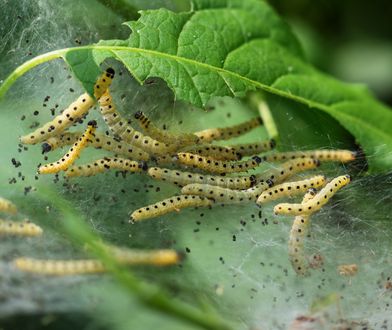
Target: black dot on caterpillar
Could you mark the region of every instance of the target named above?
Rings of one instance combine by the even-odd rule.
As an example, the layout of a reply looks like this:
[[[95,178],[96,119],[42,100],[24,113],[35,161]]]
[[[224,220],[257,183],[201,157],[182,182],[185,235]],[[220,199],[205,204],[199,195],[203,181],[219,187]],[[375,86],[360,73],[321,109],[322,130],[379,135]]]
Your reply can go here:
[[[185,195],[181,195],[175,196],[165,199],[157,203],[143,207],[134,211],[130,216],[129,222],[132,223],[156,217],[175,211],[179,212],[182,209],[192,207],[205,207],[212,206],[213,201],[199,196]]]
[[[150,167],[147,172],[152,178],[156,179],[170,182],[175,184],[179,186],[184,186],[188,184],[195,183],[207,184],[219,186],[224,188],[237,189],[246,189],[252,187],[256,182],[256,178],[254,175],[238,177],[227,177],[206,175],[197,173],[178,171],[180,170],[173,170],[165,168]]]
[[[261,163],[261,158],[257,156],[253,156],[251,159],[245,161],[235,162],[220,161],[212,158],[202,156],[195,154],[181,152],[174,156],[178,162],[178,163],[196,168],[198,168],[207,172],[224,174],[228,173],[243,172],[256,167]]]
[[[259,196],[257,200],[257,204],[261,204],[269,202],[283,197],[290,196],[294,196],[299,194],[304,193],[310,188],[318,188],[324,186],[326,182],[326,178],[322,174],[308,179],[292,182],[283,183],[275,186],[265,191]]]
[[[95,103],[102,95],[109,86],[114,76],[114,70],[110,68],[97,80],[94,89],[94,93],[95,99],[87,93],[82,94],[76,101],[70,104],[68,108],[64,110],[61,114],[57,116],[51,121],[40,127],[30,134],[21,137],[20,141],[25,144],[35,144],[46,140],[52,136],[60,135],[64,130],[73,125],[81,118],[86,115]]]
[[[283,203],[279,204],[274,207],[274,214],[295,215],[311,214],[321,209],[329,200],[336,192],[348,184],[351,180],[350,175],[345,175],[337,177],[330,182],[311,200],[303,204],[297,204]]]
[[[48,164],[40,166],[38,170],[38,174],[46,174],[57,173],[60,171],[64,171],[68,169],[75,161],[79,157],[81,152],[93,135],[97,126],[97,121],[93,120],[88,122],[88,126],[86,130],[83,134],[73,145],[65,155],[59,160],[53,163]]]

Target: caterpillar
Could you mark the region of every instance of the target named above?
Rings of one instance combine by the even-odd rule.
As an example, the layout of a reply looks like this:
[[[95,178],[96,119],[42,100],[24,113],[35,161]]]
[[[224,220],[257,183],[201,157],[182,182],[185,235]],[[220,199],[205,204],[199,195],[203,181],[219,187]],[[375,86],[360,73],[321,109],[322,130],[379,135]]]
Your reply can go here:
[[[184,153],[180,152],[173,157],[180,163],[187,166],[191,166],[208,172],[224,174],[229,173],[239,172],[243,172],[256,167],[261,163],[261,158],[257,156],[254,156],[250,159],[245,161],[237,162],[229,162],[216,160],[212,158],[201,156],[195,154],[189,153]]]
[[[193,133],[200,139],[200,142],[205,143],[210,142],[216,140],[225,140],[233,138],[241,135],[246,133],[256,127],[262,124],[261,118],[257,117],[242,123],[238,125],[233,126],[224,128],[216,128],[208,129]]]
[[[146,161],[150,158],[149,154],[138,148],[117,140],[112,137],[103,134],[95,133],[92,136],[91,140],[88,141],[88,145],[94,147],[98,149],[103,149],[117,154],[122,155],[135,160],[141,160]],[[42,145],[42,153],[46,153],[54,150],[60,147],[67,145],[71,145],[76,142],[79,137],[84,133],[81,132],[67,132],[58,136],[54,136],[47,139]]]
[[[172,133],[162,130],[155,126],[147,116],[141,111],[138,111],[133,115],[145,132],[147,134],[152,138],[161,142],[168,144],[172,144],[178,147],[182,147],[190,145],[199,144],[199,139],[195,134],[189,133],[180,133],[176,134]]]
[[[14,235],[23,236],[36,236],[41,235],[43,231],[42,228],[37,225],[30,222],[31,221],[17,222],[0,219],[0,234]]]
[[[304,250],[304,238],[308,235],[309,227],[310,215],[299,215],[295,217],[290,233],[288,245],[288,249],[289,259],[291,263],[294,270],[298,275],[305,276],[309,275],[309,267],[307,257]],[[316,190],[314,188],[310,188],[303,198],[302,203],[305,203],[313,199],[316,194]]]
[[[112,68],[108,68],[104,74],[98,79],[94,87],[94,95],[95,99],[87,93],[82,94],[76,101],[70,104],[68,108],[64,110],[61,114],[57,116],[51,121],[47,123],[43,126],[37,129],[32,133],[21,137],[20,141],[25,144],[35,144],[46,140],[52,136],[58,135],[71,126],[79,119],[86,115],[89,110],[102,95],[106,89],[110,86],[115,73]]]
[[[174,196],[151,205],[135,210],[130,216],[129,222],[132,223],[147,219],[156,217],[175,211],[179,211],[184,208],[195,207],[205,207],[212,206],[213,201],[199,196],[187,195],[181,195],[177,196]]]
[[[13,263],[16,268],[22,271],[32,273],[44,275],[52,275],[57,276],[86,274],[101,273],[106,271],[104,264],[99,260],[94,259],[72,260],[46,260],[22,257],[14,260]],[[120,263],[126,265],[143,265],[164,266],[176,264],[181,260],[181,255],[177,252],[173,250],[166,250],[146,251],[114,248],[116,249],[111,249],[116,260]]]
[[[299,181],[283,183],[275,186],[265,191],[259,196],[257,200],[257,204],[262,204],[268,202],[287,196],[294,196],[306,192],[310,188],[318,188],[324,186],[326,182],[326,178],[322,175],[318,175],[309,179]]]
[[[356,154],[355,152],[348,150],[330,150],[326,149],[324,150],[315,150],[301,151],[287,152],[275,153],[263,156],[263,160],[270,162],[286,160],[290,159],[303,158],[311,158],[318,159],[322,161],[339,161],[344,163],[355,160]]]
[[[17,213],[17,209],[15,205],[10,201],[1,197],[0,198],[0,212],[5,212],[11,214],[15,214]]]
[[[132,128],[121,116],[117,111],[108,88],[107,90],[98,101],[100,105],[100,110],[104,120],[107,124],[115,136],[117,136],[126,142],[151,154],[159,155],[162,154],[167,154],[174,151],[177,147],[176,145],[170,145],[160,142],[142,134],[142,133]]]
[[[274,139],[270,139],[272,140],[258,142],[256,143],[251,143],[235,145],[228,146],[231,150],[242,157],[255,155],[272,149],[276,146],[276,143]]]
[[[110,169],[116,169],[121,171],[136,172],[142,172],[143,170],[147,170],[147,164],[144,162],[137,162],[122,158],[102,158],[104,159],[99,159],[91,163],[83,165],[75,166],[70,167],[65,173],[65,177],[71,177],[90,176],[98,174],[106,171]]]
[[[216,202],[231,204],[247,202],[256,201],[257,197],[263,190],[267,189],[272,186],[273,182],[273,181],[260,183],[253,187],[246,190],[234,190],[206,184],[190,184],[185,186],[181,189],[181,193],[187,195],[196,195],[212,199]]]
[[[256,178],[254,175],[239,177],[226,177],[206,175],[196,173],[186,172],[176,170],[172,170],[164,168],[154,167],[150,167],[147,172],[152,178],[171,182],[179,186],[184,186],[188,184],[195,183],[209,184],[231,189],[246,189],[253,186],[256,182]]]
[[[263,182],[267,180],[273,180],[277,184],[282,182],[289,177],[299,172],[308,170],[313,169],[321,165],[319,159],[307,158],[302,158],[300,159],[295,159],[287,161],[276,168],[273,168],[264,172],[256,174],[256,180],[259,182]]]
[[[235,151],[235,149],[231,147],[220,146],[209,144],[205,144],[207,145],[202,145],[191,148],[187,150],[186,151],[191,153],[212,158],[216,160],[239,160],[243,157],[239,153]]]
[[[350,175],[344,175],[338,177],[334,179],[330,182],[311,200],[303,204],[297,204],[283,203],[279,204],[274,207],[274,213],[279,214],[292,215],[311,214],[319,210],[322,206],[326,204],[333,195],[340,189],[347,185],[351,180]]]
[[[91,138],[96,129],[97,125],[96,121],[93,120],[88,123],[88,126],[85,132],[73,145],[65,155],[59,160],[55,162],[40,166],[38,170],[38,174],[46,174],[57,173],[62,170],[64,171],[68,169],[68,167],[72,165],[79,156],[81,152]]]

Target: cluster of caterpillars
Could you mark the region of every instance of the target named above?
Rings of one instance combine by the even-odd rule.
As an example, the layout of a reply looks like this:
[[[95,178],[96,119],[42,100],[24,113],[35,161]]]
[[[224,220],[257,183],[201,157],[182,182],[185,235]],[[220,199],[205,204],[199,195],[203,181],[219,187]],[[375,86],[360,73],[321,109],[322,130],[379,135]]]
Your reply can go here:
[[[257,117],[234,126],[222,128],[214,128],[192,133],[173,133],[159,128],[143,113],[139,111],[133,115],[141,130],[134,129],[130,121],[125,120],[116,109],[109,88],[114,75],[114,70],[109,68],[98,80],[94,88],[94,98],[85,93],[54,119],[27,136],[21,137],[21,142],[27,144],[42,143],[42,151],[46,153],[60,147],[72,145],[66,154],[59,160],[39,167],[38,174],[58,173],[63,170],[66,177],[87,176],[95,175],[112,169],[123,171],[144,173],[154,179],[167,181],[181,187],[181,193],[158,202],[138,209],[130,214],[129,223],[138,222],[190,207],[211,207],[216,204],[253,203],[260,205],[284,197],[289,197],[306,194],[301,204],[277,204],[274,209],[275,214],[296,215],[289,242],[289,251],[290,259],[296,272],[302,275],[307,274],[306,258],[303,254],[303,241],[309,226],[309,216],[320,209],[339,189],[350,181],[348,174],[329,180],[320,174],[303,180],[287,182],[289,178],[300,172],[317,168],[321,162],[333,161],[345,163],[355,159],[355,153],[349,150],[316,150],[285,152],[271,152],[275,147],[275,141],[271,140],[245,144],[224,146],[211,143],[240,136],[261,125],[263,121]],[[83,120],[97,99],[101,115],[112,134],[106,135],[96,132],[97,124],[95,120],[88,122],[85,132],[69,132],[68,128]],[[112,153],[114,157],[105,157],[83,165],[74,165],[75,160],[79,157],[83,149],[89,146],[104,149]],[[275,168],[262,172],[248,173],[266,162],[270,163],[278,162]]]

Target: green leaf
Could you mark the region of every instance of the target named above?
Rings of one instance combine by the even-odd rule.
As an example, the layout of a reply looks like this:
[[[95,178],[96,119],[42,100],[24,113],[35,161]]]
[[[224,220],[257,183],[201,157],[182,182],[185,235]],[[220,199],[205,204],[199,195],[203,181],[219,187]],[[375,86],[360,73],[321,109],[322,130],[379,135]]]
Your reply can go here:
[[[265,2],[254,0],[245,1],[237,0],[221,0],[217,1],[195,0],[193,4],[193,10],[189,12],[175,13],[165,9],[141,11],[140,20],[125,23],[133,31],[128,40],[110,40],[100,41],[97,45],[66,49],[50,53],[47,60],[62,56],[87,90],[91,93],[94,80],[98,76],[99,65],[107,58],[113,57],[122,62],[137,81],[143,83],[148,77],[161,77],[174,92],[177,99],[184,100],[203,108],[212,97],[223,96],[244,97],[249,91],[257,89],[294,101],[293,106],[297,103],[304,104],[302,111],[311,114],[313,110],[325,112],[351,133],[364,150],[372,172],[388,170],[392,163],[392,113],[390,109],[376,101],[364,86],[345,84],[319,72],[305,61],[300,46],[288,27]],[[17,77],[38,63],[31,61],[27,66],[13,73],[0,89],[1,96]],[[339,134],[334,129],[334,123],[327,135]],[[324,147],[332,137],[325,137]],[[287,136],[289,132],[280,130],[280,134]],[[41,56],[39,62],[45,61]]]

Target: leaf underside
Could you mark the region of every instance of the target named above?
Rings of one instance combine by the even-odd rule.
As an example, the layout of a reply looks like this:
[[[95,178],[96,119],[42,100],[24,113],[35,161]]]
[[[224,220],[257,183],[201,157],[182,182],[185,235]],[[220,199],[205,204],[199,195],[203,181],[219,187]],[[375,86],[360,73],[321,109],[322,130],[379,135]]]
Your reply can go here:
[[[212,97],[221,96],[243,97],[250,91],[259,89],[294,101],[294,105],[300,103],[306,105],[303,109],[311,117],[315,110],[324,112],[331,116],[350,132],[362,147],[368,157],[370,170],[374,172],[389,170],[392,163],[392,112],[385,106],[378,102],[364,86],[342,83],[318,71],[305,61],[299,44],[289,28],[266,3],[256,0],[222,0],[216,1],[194,0],[191,12],[175,13],[165,9],[142,11],[139,20],[125,23],[132,31],[128,40],[102,40],[96,45],[81,49],[75,48],[68,51],[64,57],[67,62],[88,91],[92,92],[93,82],[100,70],[99,65],[107,58],[113,57],[123,63],[136,80],[142,83],[149,77],[158,77],[164,79],[175,95],[176,99],[183,100],[203,108]],[[280,135],[288,133],[281,130]]]

